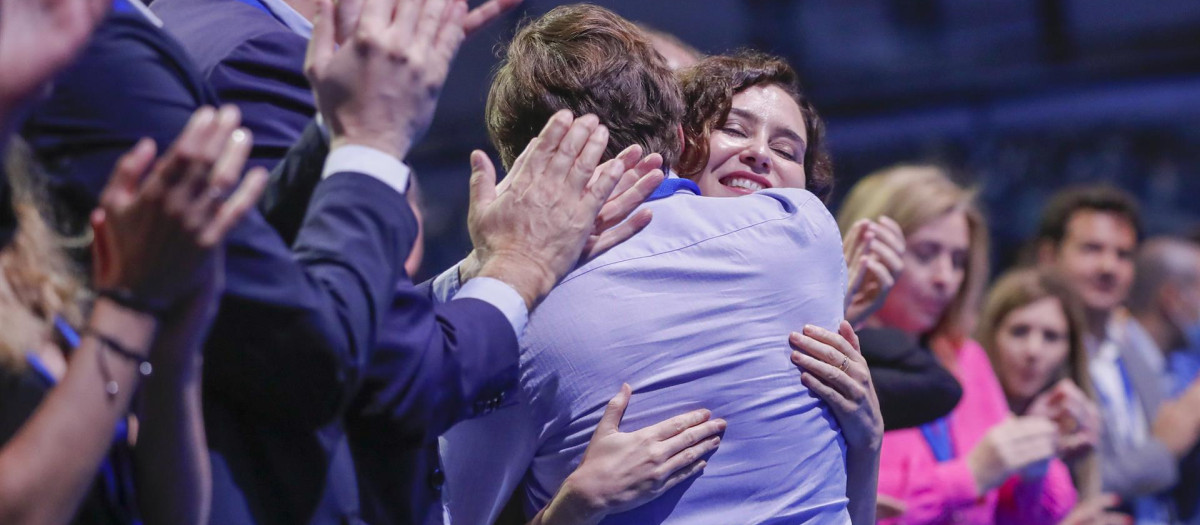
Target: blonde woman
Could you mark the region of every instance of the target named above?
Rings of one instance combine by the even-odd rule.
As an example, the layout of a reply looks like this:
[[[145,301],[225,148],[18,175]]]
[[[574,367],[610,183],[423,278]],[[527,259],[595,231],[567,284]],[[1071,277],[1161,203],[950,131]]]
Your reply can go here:
[[[925,524],[930,523],[1058,523],[1075,504],[1076,494],[1066,466],[1055,457],[1059,430],[1048,418],[1036,416],[1011,417],[1006,398],[982,347],[968,337],[976,303],[987,274],[987,231],[984,219],[974,202],[974,195],[951,181],[941,169],[927,166],[901,166],[868,176],[851,190],[839,215],[839,225],[845,230],[858,221],[887,215],[898,222],[906,237],[905,270],[878,311],[867,320],[867,326],[895,328],[919,339],[963,385],[963,398],[947,416],[917,428],[889,431],[884,434],[879,480],[881,518],[887,523]]]
[[[222,280],[221,243],[225,234],[254,203],[266,182],[266,172],[252,172],[227,200],[223,198],[236,183],[251,143],[247,132],[237,131],[238,119],[221,118],[211,107],[199,110],[174,146],[156,163],[154,142],[145,139],[121,159],[92,216],[95,299],[88,314],[81,313],[82,287],[39,212],[33,183],[0,186],[0,357],[0,523],[68,523],[91,524],[156,523],[206,523],[209,498],[208,462],[200,409],[200,346],[213,315]],[[128,415],[136,411],[140,425],[135,447],[126,423]],[[29,182],[27,167],[6,170],[15,180]]]

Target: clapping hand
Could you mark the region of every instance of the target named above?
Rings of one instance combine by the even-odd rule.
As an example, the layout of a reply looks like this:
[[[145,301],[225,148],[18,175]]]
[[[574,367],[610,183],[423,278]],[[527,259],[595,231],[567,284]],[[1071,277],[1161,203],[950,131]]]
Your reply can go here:
[[[1059,455],[1065,459],[1076,458],[1091,451],[1098,445],[1101,421],[1098,407],[1078,387],[1072,380],[1064,378],[1049,390],[1039,395],[1030,405],[1028,414],[1046,417],[1058,425],[1060,437],[1059,445],[1060,451]]]
[[[1010,418],[992,427],[967,455],[968,465],[975,478],[977,488],[981,494],[998,487],[1012,475],[1020,473],[1028,477],[1036,477],[1045,472],[1045,465],[1058,454],[1058,426],[1052,421],[1042,416],[1021,416]]]
[[[96,237],[93,247],[95,286],[101,290],[121,290],[156,310],[167,311],[203,288],[213,287],[221,268],[214,263],[225,235],[254,204],[264,188],[267,177],[265,170],[254,170],[238,183],[251,143],[249,132],[239,128],[240,116],[236,108],[230,106],[217,110],[207,107],[198,110],[169,150],[156,162],[154,142],[145,138],[120,159],[108,184],[100,196],[100,206],[91,217]]]
[[[335,10],[330,0],[319,0],[317,17],[305,62],[305,71],[315,91],[318,109],[329,125],[331,136],[331,149],[350,144],[367,146],[403,159],[429,126],[450,66],[464,38],[464,25],[468,16],[466,3],[461,0],[363,0],[358,17],[350,7]],[[343,33],[344,45],[337,44],[339,30]]]
[[[904,268],[903,257],[906,251],[906,241],[900,226],[891,218],[884,216],[877,220],[861,219],[852,226],[844,238],[844,257],[849,269],[845,311],[845,318],[850,321],[852,326],[857,326],[881,306]]]

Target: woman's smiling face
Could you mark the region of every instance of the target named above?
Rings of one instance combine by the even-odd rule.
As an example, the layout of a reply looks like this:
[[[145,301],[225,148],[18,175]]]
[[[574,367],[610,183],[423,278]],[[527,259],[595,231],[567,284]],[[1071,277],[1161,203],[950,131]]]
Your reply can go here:
[[[759,85],[747,88],[733,97],[730,112],[722,126],[712,130],[709,137],[709,157],[707,165],[695,178],[704,196],[735,197],[774,187],[806,188],[804,161],[808,139],[804,117],[798,104],[787,92],[775,85]]]

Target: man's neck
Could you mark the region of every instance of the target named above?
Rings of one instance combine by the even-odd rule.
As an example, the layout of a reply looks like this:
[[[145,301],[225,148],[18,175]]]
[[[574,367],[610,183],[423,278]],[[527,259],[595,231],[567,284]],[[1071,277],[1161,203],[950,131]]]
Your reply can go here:
[[[312,0],[283,0],[306,19],[312,22],[317,14],[318,10],[318,3]]]

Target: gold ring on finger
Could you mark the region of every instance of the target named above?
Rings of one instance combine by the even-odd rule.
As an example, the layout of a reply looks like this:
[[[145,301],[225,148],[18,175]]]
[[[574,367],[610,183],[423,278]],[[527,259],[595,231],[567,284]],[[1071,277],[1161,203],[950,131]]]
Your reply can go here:
[[[847,356],[843,356],[843,360],[839,368],[844,373],[847,369],[849,364],[849,360]]]

